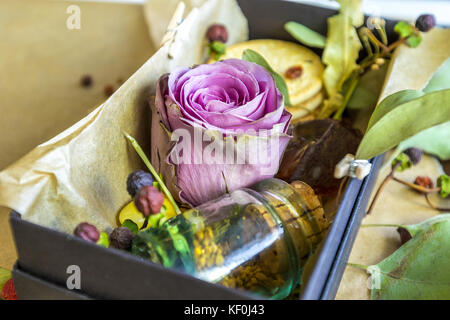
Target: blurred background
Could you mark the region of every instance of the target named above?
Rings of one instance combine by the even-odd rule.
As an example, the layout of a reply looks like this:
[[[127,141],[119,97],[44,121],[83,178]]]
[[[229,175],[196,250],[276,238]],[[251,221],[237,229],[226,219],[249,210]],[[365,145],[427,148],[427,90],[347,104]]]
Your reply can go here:
[[[426,12],[435,14],[438,21],[442,24],[450,24],[450,0],[363,0],[363,8],[366,13],[370,15],[378,15],[378,14],[387,18],[396,19],[414,20],[419,15]],[[338,7],[337,3],[332,0],[279,0],[282,1],[288,1],[311,4],[325,7],[336,8]],[[96,0],[103,2],[123,2],[141,4],[145,2],[145,0]]]

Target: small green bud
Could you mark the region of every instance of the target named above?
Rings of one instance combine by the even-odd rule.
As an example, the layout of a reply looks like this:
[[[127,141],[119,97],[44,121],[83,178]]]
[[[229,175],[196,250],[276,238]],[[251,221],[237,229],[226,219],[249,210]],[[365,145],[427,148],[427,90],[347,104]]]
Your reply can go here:
[[[109,241],[108,234],[105,232],[101,232],[99,238],[99,240],[97,242],[98,245],[108,248],[109,246]]]
[[[212,50],[213,51],[218,54],[224,54],[226,50],[226,45],[222,42],[217,41],[213,41],[210,45],[210,46]]]
[[[157,214],[149,216],[148,223],[151,227],[157,227],[159,226],[159,222],[164,216],[164,214],[162,213],[158,213],[160,214]]]
[[[437,180],[437,186],[441,188],[440,193],[441,197],[445,198],[449,196],[450,194],[450,176],[443,174]]]
[[[418,33],[416,34],[410,35],[406,41],[407,45],[412,48],[418,47],[422,40],[422,36]]]
[[[410,36],[413,32],[414,31],[414,27],[410,24],[404,21],[399,21],[394,27],[394,31],[399,34],[400,37],[403,38]]]
[[[400,163],[400,166],[397,167],[397,171],[403,171],[408,169],[412,167],[413,165],[412,161],[410,159],[405,153],[401,153],[393,160],[391,166],[393,167],[398,163]]]

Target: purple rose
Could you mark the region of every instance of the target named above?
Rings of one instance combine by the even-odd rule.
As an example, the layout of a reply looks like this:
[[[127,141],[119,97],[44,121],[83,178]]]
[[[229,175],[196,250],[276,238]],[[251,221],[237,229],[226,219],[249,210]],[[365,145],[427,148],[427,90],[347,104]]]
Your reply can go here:
[[[253,63],[236,59],[230,59],[210,64],[200,65],[194,68],[179,68],[170,74],[161,77],[158,84],[152,119],[152,162],[160,172],[174,195],[182,201],[192,205],[197,205],[217,197],[226,192],[251,185],[263,179],[274,176],[278,170],[279,161],[290,137],[286,132],[288,128],[291,116],[284,108],[282,96],[278,90],[272,77],[263,67]]]

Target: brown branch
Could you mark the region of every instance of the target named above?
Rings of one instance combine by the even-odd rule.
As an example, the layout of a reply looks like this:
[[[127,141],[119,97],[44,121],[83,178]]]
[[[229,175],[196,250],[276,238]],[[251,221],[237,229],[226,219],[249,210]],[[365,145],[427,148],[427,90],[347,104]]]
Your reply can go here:
[[[393,180],[409,187],[419,192],[426,194],[435,193],[440,191],[440,189],[439,187],[435,188],[426,188],[413,183],[408,182],[400,179],[396,177],[393,177]]]
[[[435,210],[445,212],[450,212],[450,208],[446,208],[440,207],[435,206],[430,200],[429,198],[429,194],[425,193],[424,195],[427,202],[430,207]]]
[[[368,210],[366,214],[367,215],[369,215],[372,211],[376,202],[380,195],[382,191],[390,180],[393,178],[394,174],[397,169],[401,164],[401,162],[397,162],[392,168],[392,169],[389,175],[387,175],[381,184],[376,193]]]

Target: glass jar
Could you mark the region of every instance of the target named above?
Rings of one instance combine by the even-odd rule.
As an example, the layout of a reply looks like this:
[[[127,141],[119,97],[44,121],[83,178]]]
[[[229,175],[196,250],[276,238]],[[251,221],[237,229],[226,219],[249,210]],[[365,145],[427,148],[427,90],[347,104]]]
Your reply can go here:
[[[320,201],[308,185],[297,181],[291,184],[278,179],[266,179],[249,188],[240,189],[208,202],[166,221],[160,227],[138,232],[133,241],[132,252],[168,267],[180,270],[201,279],[233,288],[244,289],[263,296],[278,299],[285,298],[300,281],[302,270],[308,258],[315,250],[328,226]]]

